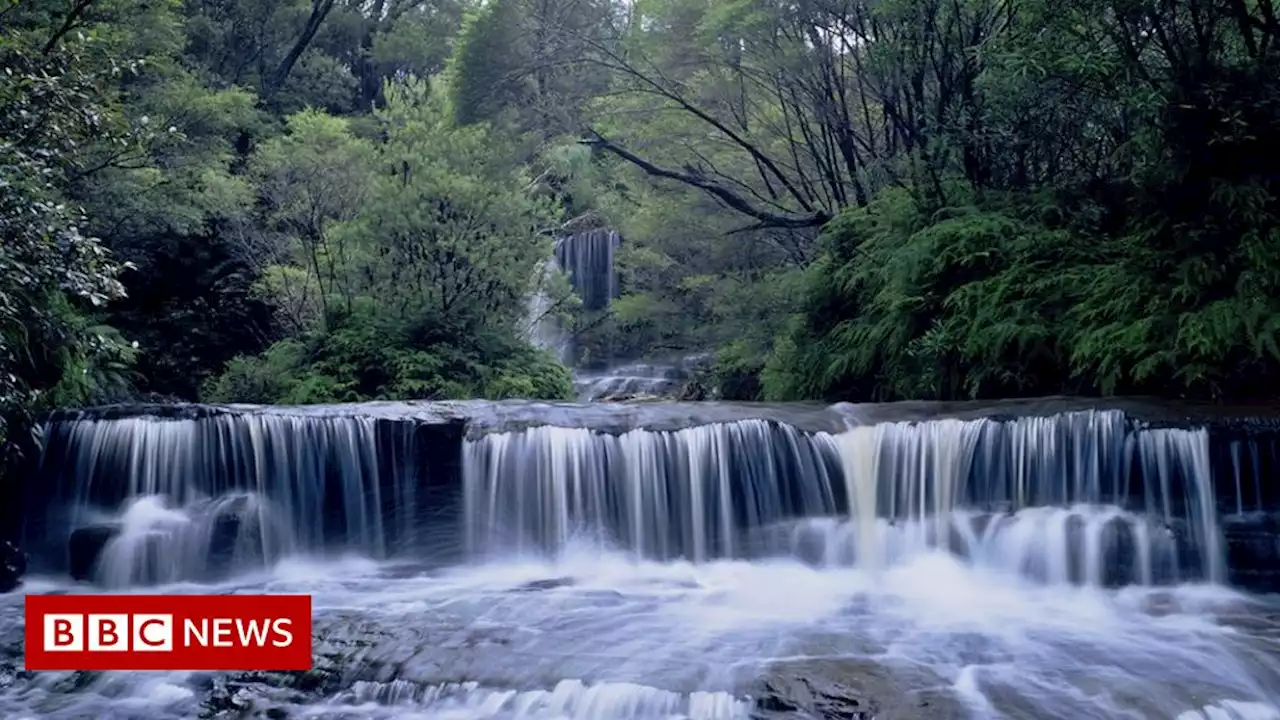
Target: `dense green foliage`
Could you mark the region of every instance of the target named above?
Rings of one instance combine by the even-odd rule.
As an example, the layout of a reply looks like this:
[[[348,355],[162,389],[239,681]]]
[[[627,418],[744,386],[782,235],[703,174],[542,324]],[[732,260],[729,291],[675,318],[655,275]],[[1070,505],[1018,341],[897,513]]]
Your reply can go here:
[[[143,397],[270,402],[323,402],[374,398],[565,397],[572,392],[567,369],[522,341],[526,294],[547,254],[560,210],[555,196],[540,191],[507,134],[455,123],[447,88],[425,79],[443,72],[463,16],[461,4],[284,0],[261,3],[132,3],[114,0],[26,0],[2,7],[3,97],[4,240],[0,245],[4,342],[2,401],[11,426],[48,407]]]
[[[948,398],[1078,393],[1179,395],[1213,399],[1274,397],[1280,390],[1280,237],[1275,176],[1261,158],[1280,137],[1280,56],[1274,46],[1280,31],[1268,7],[1207,3],[1126,4],[1081,0],[1058,7],[1065,13],[1013,18],[984,42],[959,127],[943,127],[937,145],[964,161],[930,163],[942,183],[887,188],[865,207],[847,208],[826,230],[823,254],[807,273],[806,309],[770,359],[763,386],[771,397]]]
[[[772,3],[765,0],[294,0],[232,1],[21,0],[0,6],[0,411],[11,429],[47,407],[139,398],[302,403],[382,398],[568,397],[569,370],[524,340],[533,293],[567,329],[582,364],[714,350],[713,386],[724,396],[748,399],[938,399],[1060,393],[1148,393],[1232,400],[1280,395],[1280,241],[1275,176],[1266,159],[1280,132],[1280,25],[1270,4],[1221,0],[903,0]],[[556,237],[603,226],[620,231],[620,298],[604,311],[581,311],[564,276],[544,271]]]
[[[114,383],[111,373],[127,360],[130,351],[109,328],[96,327],[92,318],[106,303],[124,294],[117,277],[123,269],[89,232],[81,212],[58,195],[57,185],[86,162],[81,148],[92,136],[105,137],[125,148],[132,142],[126,130],[107,122],[99,102],[102,85],[111,81],[104,73],[86,69],[88,57],[99,48],[84,42],[38,52],[18,38],[8,38],[0,47],[0,62],[6,70],[0,77],[0,441],[22,439],[9,436],[15,429],[27,427],[32,413],[63,403],[76,403],[91,398],[94,390]]]
[[[643,3],[617,43],[596,47],[597,61],[613,70],[616,93],[597,102],[589,134],[599,151],[662,185],[626,188],[607,210],[628,234],[627,289],[606,329],[649,347],[719,347],[723,390],[741,398],[878,400],[1026,395],[1144,393],[1223,400],[1274,398],[1280,391],[1280,243],[1275,175],[1263,159],[1280,132],[1280,26],[1270,4],[1188,0],[1158,3],[1105,0],[830,3],[783,5],[745,1]]]
[[[432,319],[412,324],[390,321],[371,307],[351,313],[328,331],[280,341],[259,355],[235,358],[224,373],[208,381],[204,396],[213,401],[298,404],[371,400],[472,398],[561,398],[573,392],[569,371],[544,353],[496,333],[477,331],[475,326],[454,329]],[[485,358],[498,358],[491,365]]]

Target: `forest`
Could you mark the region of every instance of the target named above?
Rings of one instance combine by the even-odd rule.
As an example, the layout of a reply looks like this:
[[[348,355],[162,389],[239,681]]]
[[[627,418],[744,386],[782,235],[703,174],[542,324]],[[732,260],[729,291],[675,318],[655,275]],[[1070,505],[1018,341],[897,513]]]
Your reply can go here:
[[[573,398],[570,365],[692,351],[715,353],[708,377],[717,397],[741,400],[889,400],[1135,394],[1247,403],[1280,396],[1280,235],[1275,148],[1280,146],[1280,21],[1271,0],[2,0],[0,23],[0,429],[11,441],[49,408],[141,400],[303,404],[378,399]],[[603,309],[587,309],[560,272],[545,272],[557,237],[594,226],[618,231],[618,296]],[[527,341],[529,296],[550,297],[545,312],[574,337],[575,357],[559,358]]]

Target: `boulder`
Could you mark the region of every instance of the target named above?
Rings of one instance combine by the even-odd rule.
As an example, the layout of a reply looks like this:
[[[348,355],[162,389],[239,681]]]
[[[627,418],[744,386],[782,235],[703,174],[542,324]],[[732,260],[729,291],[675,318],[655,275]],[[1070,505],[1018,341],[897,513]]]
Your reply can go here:
[[[620,391],[620,392],[605,394],[598,398],[596,402],[611,403],[663,402],[664,398],[658,395],[650,394],[642,392],[632,392]]]
[[[1225,519],[1222,526],[1229,579],[1233,585],[1256,592],[1269,593],[1280,592],[1280,513],[1229,517]]]
[[[104,524],[79,528],[72,532],[68,544],[69,571],[74,580],[87,580],[91,579],[99,559],[106,544],[120,532],[120,525]]]
[[[753,701],[752,720],[799,720],[813,718],[837,720],[913,720],[926,717],[932,720],[959,720],[970,715],[951,693],[945,691],[946,683],[932,672],[917,668],[890,668],[874,661],[849,658],[814,659],[777,662],[756,682],[750,693]]]

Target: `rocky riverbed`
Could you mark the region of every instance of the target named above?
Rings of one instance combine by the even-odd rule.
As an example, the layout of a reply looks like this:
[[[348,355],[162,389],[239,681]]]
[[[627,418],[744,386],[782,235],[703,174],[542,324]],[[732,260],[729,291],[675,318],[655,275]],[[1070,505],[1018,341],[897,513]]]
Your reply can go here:
[[[27,673],[21,670],[21,596],[0,597],[0,717],[19,719],[313,718],[378,720],[396,718],[860,718],[1201,718],[1206,708],[1235,719],[1280,718],[1280,611],[1272,601],[1208,587],[1108,591],[1038,585],[1021,579],[986,575],[942,555],[926,554],[881,572],[815,569],[793,562],[637,563],[599,550],[583,550],[552,563],[509,561],[450,568],[376,564],[362,560],[286,561],[267,574],[215,587],[174,586],[168,592],[309,592],[315,601],[314,669],[304,673]],[[34,579],[28,592],[62,592],[68,586]]]

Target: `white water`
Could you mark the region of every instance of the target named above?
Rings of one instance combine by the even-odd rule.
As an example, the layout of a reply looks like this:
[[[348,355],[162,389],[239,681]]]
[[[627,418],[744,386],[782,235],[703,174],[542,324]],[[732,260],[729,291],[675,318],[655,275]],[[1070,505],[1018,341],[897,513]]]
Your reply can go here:
[[[208,567],[210,554],[220,546],[228,554],[224,561],[228,566],[261,565],[294,550],[291,529],[262,497],[253,493],[231,493],[217,498],[194,500],[183,506],[171,507],[163,495],[144,495],[133,500],[116,517],[104,516],[100,521],[117,523],[121,531],[105,543],[94,570],[95,579],[108,587],[122,588],[145,584],[170,583],[190,578],[193,568]],[[229,531],[229,538],[218,538],[219,530]]]
[[[715,358],[706,352],[672,359],[666,362],[640,361],[622,363],[600,370],[575,370],[574,382],[578,403],[590,403],[604,400],[675,397],[697,370],[709,366]]]
[[[555,258],[558,264],[568,275],[585,308],[589,310],[602,310],[618,295],[618,280],[614,261],[617,250],[621,243],[621,238],[618,233],[604,228],[597,228],[557,238],[555,249]]]
[[[674,396],[689,375],[687,371],[675,365],[662,365],[643,363],[629,363],[599,371],[577,371],[574,380],[578,402],[585,403],[617,398],[656,398]]]
[[[107,522],[121,529],[102,550],[95,577],[110,587],[169,582],[146,592],[306,592],[314,595],[319,686],[300,688],[297,677],[240,678],[206,674],[22,674],[21,596],[0,596],[0,718],[179,719],[199,716],[214,697],[222,717],[401,718],[732,718],[758,716],[762,697],[806,682],[813,693],[843,696],[829,712],[867,712],[878,718],[1280,719],[1280,600],[1239,595],[1214,584],[1187,585],[1188,577],[1222,581],[1226,561],[1205,431],[1132,427],[1119,412],[1081,412],[1046,418],[896,423],[817,434],[759,419],[613,434],[550,425],[456,440],[461,466],[455,501],[432,495],[434,462],[449,449],[410,423],[382,424],[371,416],[228,415],[172,421],[138,418],[64,425],[61,462],[48,462],[43,481],[55,488],[41,537],[56,561],[72,528]],[[471,552],[448,568],[421,535],[439,531]],[[215,546],[242,575],[216,586],[173,581],[213,575]],[[33,580],[27,592],[66,592],[69,582]],[[361,553],[338,559],[306,559],[303,551]]]
[[[644,562],[577,542],[554,562],[503,561],[431,572],[354,558],[324,561],[290,558],[261,576],[217,587],[222,592],[305,592],[314,594],[318,654],[346,652],[348,677],[324,698],[304,698],[261,686],[243,693],[258,713],[276,707],[297,718],[747,718],[755,679],[798,666],[801,677],[834,667],[834,676],[814,682],[839,682],[882,710],[878,717],[1079,718],[1280,718],[1279,607],[1211,586],[1105,591],[1096,588],[1046,585],[928,551],[906,555],[878,570],[813,568],[788,560],[694,564]],[[0,664],[0,718],[179,718],[196,716],[210,679],[200,674],[109,673],[76,679],[64,673],[17,676]],[[0,657],[18,663],[21,596],[0,597]],[[34,581],[28,591],[43,592],[66,587]],[[183,585],[164,588],[170,592],[200,592],[208,587]]]
[[[561,362],[569,362],[572,350],[571,339],[566,331],[560,326],[555,307],[556,300],[548,293],[553,279],[562,272],[557,260],[553,256],[540,265],[535,274],[533,289],[526,302],[525,336],[528,342],[537,348],[549,351]]]

